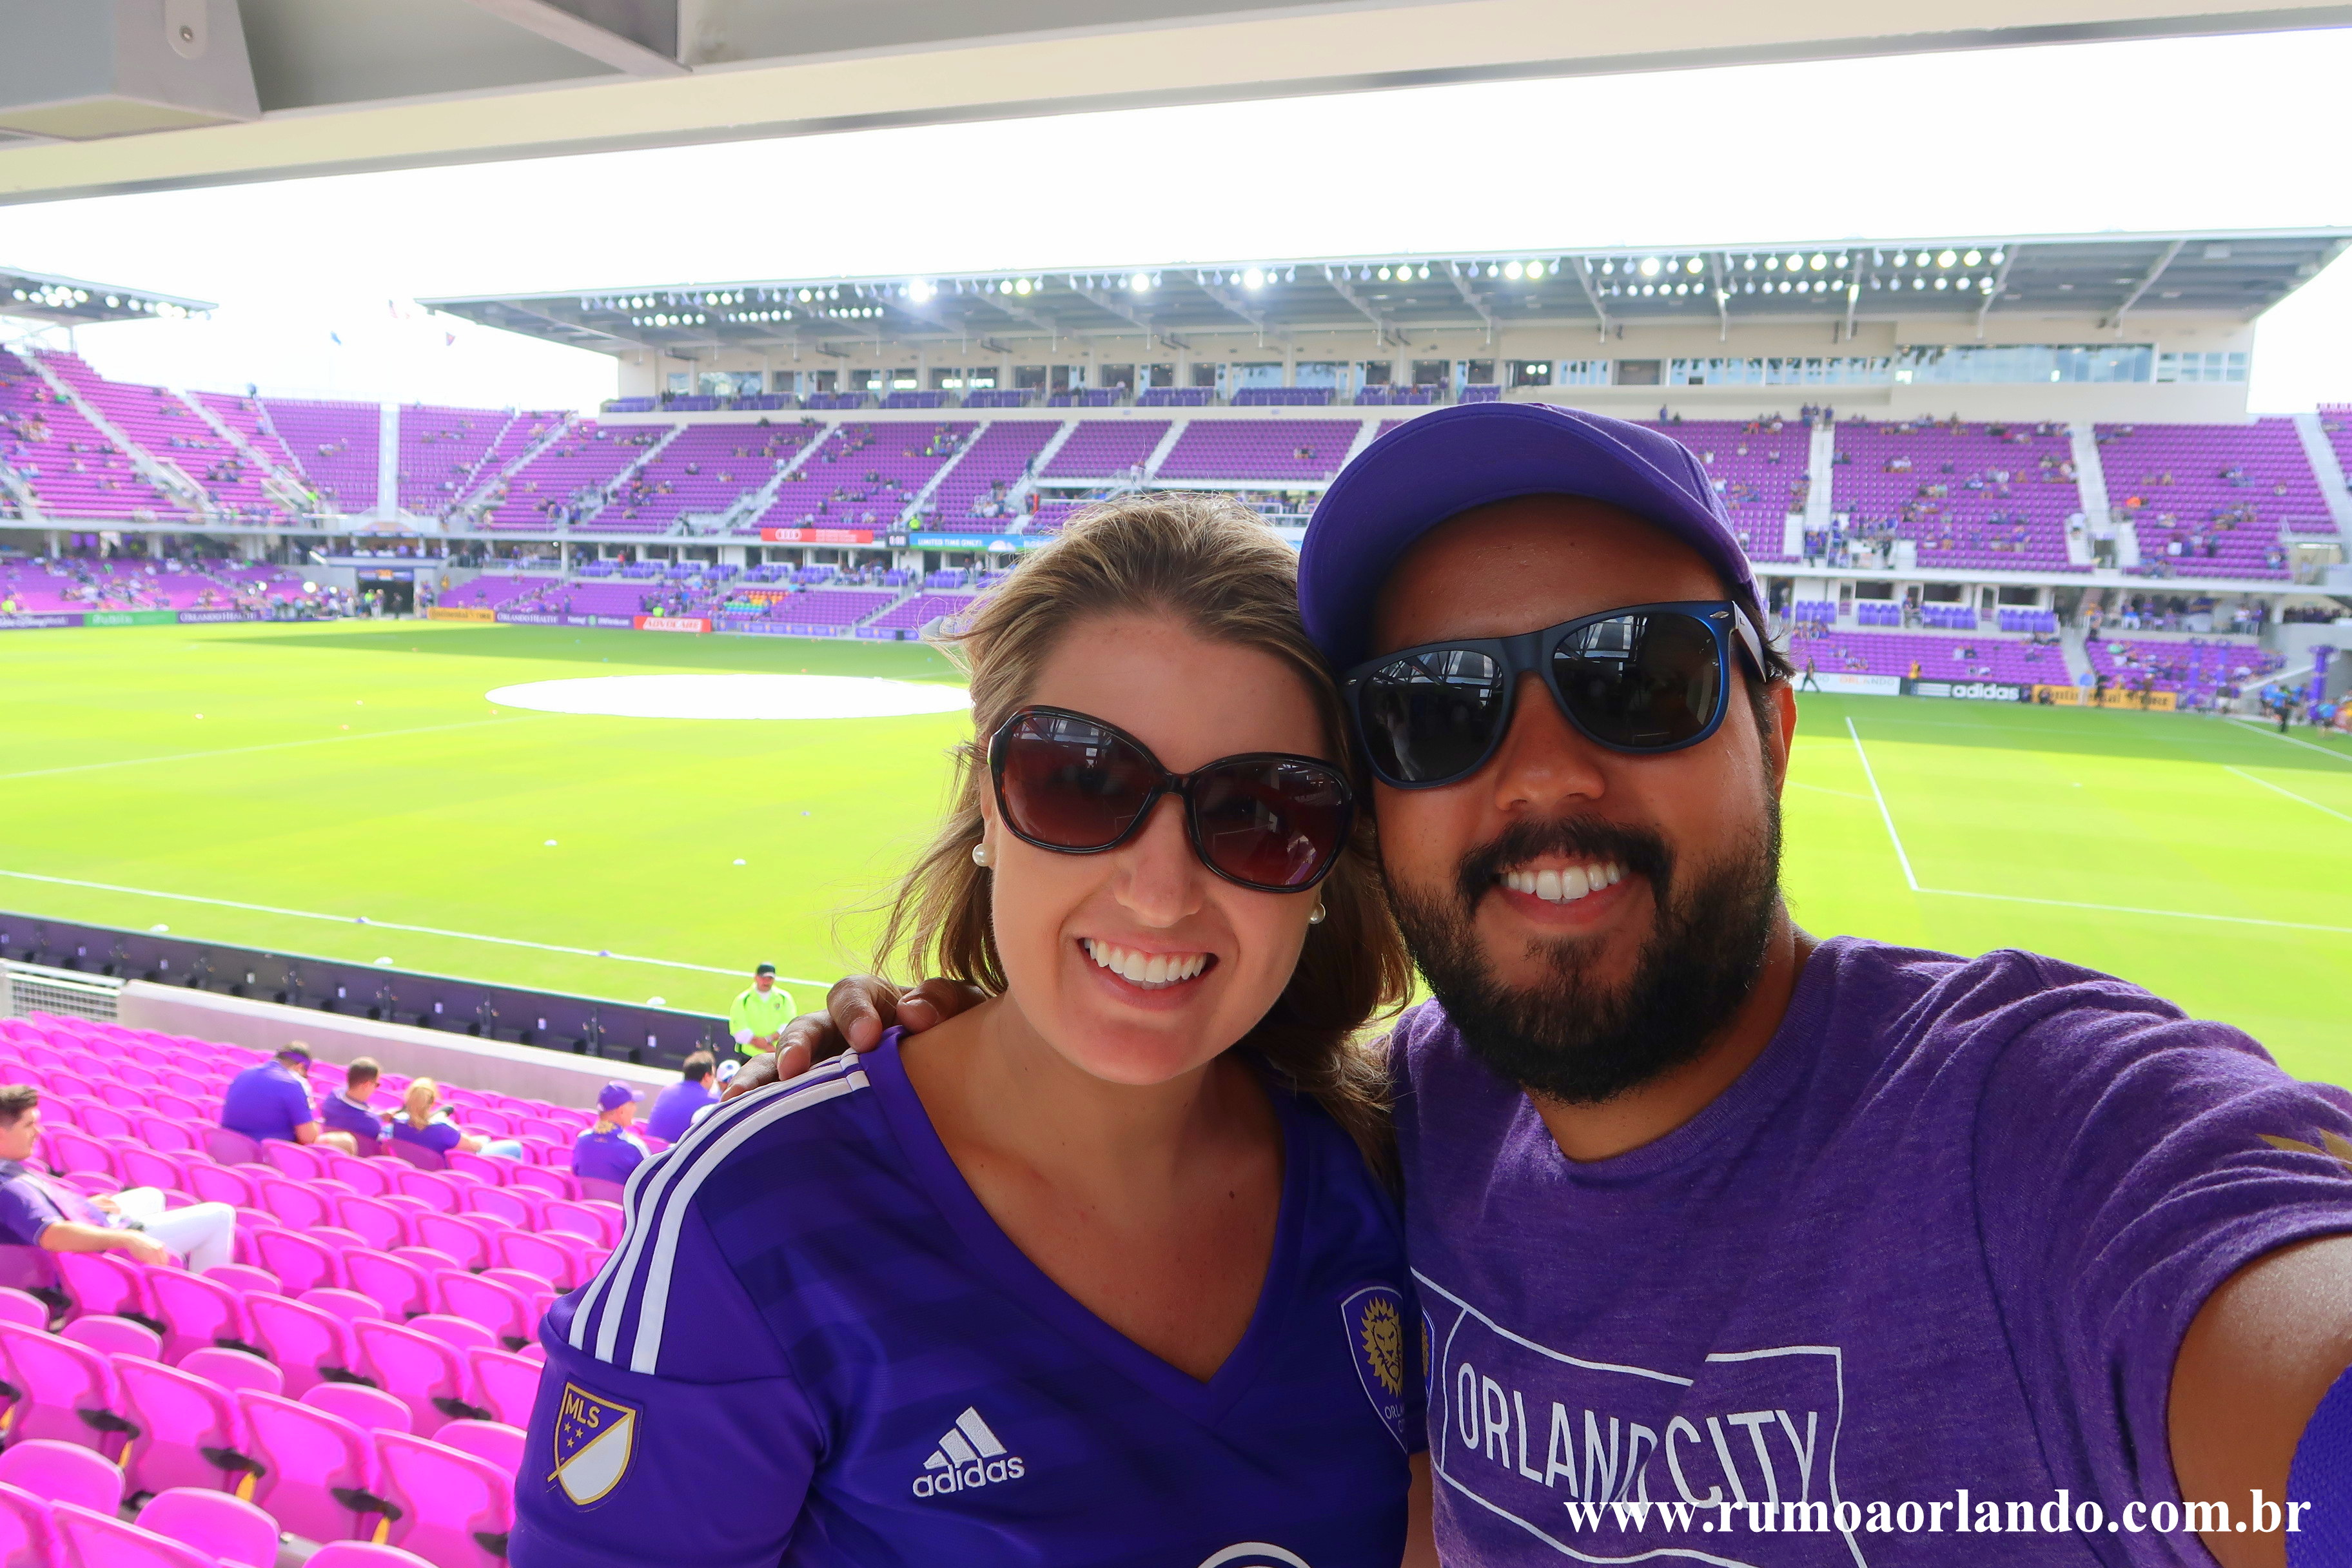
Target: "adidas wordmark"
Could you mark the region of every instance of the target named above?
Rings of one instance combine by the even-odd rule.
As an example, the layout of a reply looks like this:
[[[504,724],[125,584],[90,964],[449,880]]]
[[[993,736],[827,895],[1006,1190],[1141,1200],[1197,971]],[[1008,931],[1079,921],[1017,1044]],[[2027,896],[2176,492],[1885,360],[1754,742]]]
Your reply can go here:
[[[1025,1467],[1021,1457],[1012,1455],[974,1408],[967,1407],[940,1438],[938,1446],[924,1462],[924,1472],[914,1479],[912,1489],[917,1497],[940,1496],[1023,1478]]]

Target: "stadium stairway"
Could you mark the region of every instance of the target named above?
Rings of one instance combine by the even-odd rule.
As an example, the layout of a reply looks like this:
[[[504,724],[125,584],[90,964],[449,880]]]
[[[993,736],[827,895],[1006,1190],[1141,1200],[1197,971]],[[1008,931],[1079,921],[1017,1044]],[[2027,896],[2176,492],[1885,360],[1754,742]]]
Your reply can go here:
[[[485,510],[486,497],[540,455],[546,447],[568,435],[575,420],[569,415],[558,416],[539,436],[510,449],[508,444],[533,416],[528,411],[519,411],[507,429],[503,431],[474,477],[474,482],[452,510],[452,515]]]
[[[2078,688],[2088,679],[2095,679],[2095,671],[2086,650],[2087,632],[2077,624],[2061,627],[2060,645],[2064,656],[2068,676]]]
[[[2322,427],[2319,413],[2315,411],[2294,415],[2293,421],[2331,517],[2346,544],[2347,558],[2352,558],[2352,492],[2347,492],[2347,479],[2338,452]]]
[[[574,529],[586,525],[593,525],[612,502],[611,498],[640,472],[688,427],[683,422],[668,426],[659,438],[640,450],[636,458],[604,482],[602,489],[604,499],[572,523]]]
[[[194,514],[191,521],[219,521],[219,515],[207,491],[174,462],[159,458],[122,432],[96,404],[49,362],[47,354],[27,348],[21,356],[23,362],[133,464],[135,468],[162,492]]]
[[[300,476],[289,473],[199,397],[177,387],[167,390],[261,473],[261,487],[270,500],[298,518],[311,510],[313,501]]]
[[[1192,422],[1188,419],[1179,418],[1171,421],[1169,427],[1161,438],[1145,458],[1143,464],[1145,482],[1149,484],[1155,480],[1160,468],[1174,449]],[[1042,459],[1038,465],[1038,472],[1045,472],[1045,463]]]
[[[1808,446],[1807,474],[1808,487],[1802,523],[1803,530],[1826,532],[1831,523],[1835,451],[1835,426],[1832,420],[1821,420],[1812,427]]]

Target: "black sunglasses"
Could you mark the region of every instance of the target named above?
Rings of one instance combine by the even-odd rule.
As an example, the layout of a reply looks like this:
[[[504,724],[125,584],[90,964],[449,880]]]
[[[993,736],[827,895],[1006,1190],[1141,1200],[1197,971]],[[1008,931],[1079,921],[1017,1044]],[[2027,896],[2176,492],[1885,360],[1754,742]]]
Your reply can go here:
[[[1617,608],[1517,636],[1428,644],[1382,655],[1345,672],[1343,694],[1376,776],[1394,788],[1431,788],[1455,783],[1485,765],[1507,731],[1519,676],[1537,673],[1574,728],[1600,745],[1629,754],[1661,753],[1696,744],[1712,735],[1723,721],[1732,683],[1731,651],[1735,637],[1750,667],[1762,676],[1761,644],[1745,612],[1730,601],[1661,603]]]
[[[987,756],[999,811],[1008,829],[1027,844],[1061,853],[1087,854],[1113,850],[1138,833],[1162,795],[1175,794],[1183,800],[1190,843],[1205,867],[1226,880],[1258,891],[1307,891],[1328,874],[1344,845],[1353,818],[1353,794],[1342,771],[1317,759],[1278,752],[1223,757],[1182,776],[1167,770],[1143,743],[1097,718],[1046,706],[1016,710],[990,738]]]

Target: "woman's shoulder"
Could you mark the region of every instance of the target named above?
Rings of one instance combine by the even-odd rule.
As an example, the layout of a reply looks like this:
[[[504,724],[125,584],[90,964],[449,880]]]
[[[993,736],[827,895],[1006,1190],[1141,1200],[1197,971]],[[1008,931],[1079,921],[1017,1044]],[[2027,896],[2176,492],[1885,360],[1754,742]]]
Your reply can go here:
[[[714,1179],[730,1192],[792,1182],[796,1206],[824,1202],[825,1191],[838,1184],[833,1178],[810,1183],[809,1174],[839,1169],[839,1162],[886,1158],[897,1163],[896,1143],[860,1057],[845,1053],[792,1080],[770,1085],[710,1107],[660,1156],[685,1167],[677,1179],[698,1187]]]

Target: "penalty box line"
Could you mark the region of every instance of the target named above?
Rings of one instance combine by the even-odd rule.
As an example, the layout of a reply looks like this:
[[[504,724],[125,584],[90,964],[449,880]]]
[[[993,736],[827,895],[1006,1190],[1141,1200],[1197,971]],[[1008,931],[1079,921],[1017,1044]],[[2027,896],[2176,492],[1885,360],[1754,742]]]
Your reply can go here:
[[[0,774],[0,782],[4,782],[162,763],[205,759],[215,757],[491,726],[518,721],[503,718],[466,721],[352,734],[342,734],[188,752],[120,759]]]
[[[739,970],[492,935],[297,910],[208,897],[133,888],[94,881],[0,868],[0,877],[35,882],[346,925],[360,925],[373,931],[396,931],[578,956],[600,958],[656,967],[730,975],[740,974]],[[830,984],[800,977],[778,976],[785,983],[821,987]]]
[[[1927,887],[1918,882],[1853,719],[1846,719],[1846,725],[1909,889],[1916,894],[2158,918],[2188,920],[2352,936],[2352,927],[2173,910],[2167,910]],[[2242,774],[2258,784],[2263,781]]]

